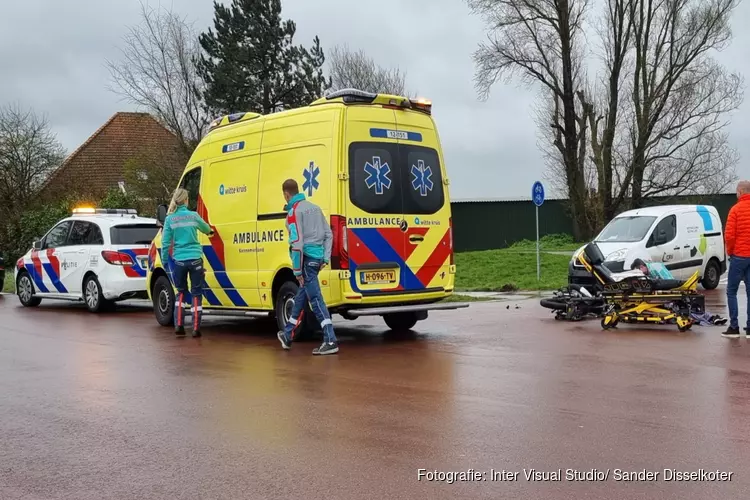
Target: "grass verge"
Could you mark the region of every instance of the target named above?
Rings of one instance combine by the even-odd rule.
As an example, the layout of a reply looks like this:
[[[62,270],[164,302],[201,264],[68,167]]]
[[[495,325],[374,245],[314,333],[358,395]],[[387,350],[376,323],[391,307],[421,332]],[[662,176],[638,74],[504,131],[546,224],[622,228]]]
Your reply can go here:
[[[2,292],[5,293],[13,293],[14,291],[13,278],[13,274],[12,270],[6,269],[6,273],[5,278],[3,285]]]
[[[505,292],[525,290],[553,290],[567,284],[570,256],[547,253],[540,253],[541,280],[537,281],[536,260],[536,254],[513,248],[508,249],[457,253],[454,258],[457,267],[456,288],[457,295],[464,291],[484,291]]]
[[[493,298],[483,297],[476,297],[468,295],[464,295],[459,293],[455,293],[450,296],[442,300],[441,302],[475,302],[493,300]]]

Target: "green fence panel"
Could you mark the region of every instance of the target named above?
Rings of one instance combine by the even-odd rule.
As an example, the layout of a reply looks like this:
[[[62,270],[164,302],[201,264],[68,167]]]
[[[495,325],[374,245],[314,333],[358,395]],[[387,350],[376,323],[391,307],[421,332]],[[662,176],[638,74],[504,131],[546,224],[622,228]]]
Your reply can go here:
[[[463,201],[451,203],[454,238],[454,247],[456,252],[505,248],[516,242],[523,240],[536,240],[536,230],[535,207],[533,203],[529,201]],[[567,207],[567,200],[547,200],[539,209],[539,237],[550,234],[573,234],[573,222]],[[735,194],[707,196],[692,196],[648,199],[646,206],[654,206],[672,204],[698,204],[713,205],[719,213],[723,225],[731,207],[737,202]]]

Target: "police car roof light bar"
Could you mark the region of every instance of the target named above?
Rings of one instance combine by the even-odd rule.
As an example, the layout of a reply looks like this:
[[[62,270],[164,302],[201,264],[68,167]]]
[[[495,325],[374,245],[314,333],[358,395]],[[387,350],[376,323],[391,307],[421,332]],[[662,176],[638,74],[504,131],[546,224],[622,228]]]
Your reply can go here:
[[[137,215],[137,210],[133,209],[117,209],[95,208],[83,207],[81,208],[74,208],[72,213],[75,215],[84,214],[118,214]]]

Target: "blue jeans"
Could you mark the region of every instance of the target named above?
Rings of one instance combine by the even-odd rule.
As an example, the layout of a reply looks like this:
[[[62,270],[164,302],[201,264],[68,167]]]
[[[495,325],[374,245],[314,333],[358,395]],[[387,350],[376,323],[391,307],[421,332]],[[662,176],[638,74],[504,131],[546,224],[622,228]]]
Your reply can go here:
[[[730,320],[730,327],[737,329],[739,328],[738,317],[738,307],[737,292],[741,281],[745,282],[747,302],[748,309],[747,310],[748,317],[747,326],[750,330],[750,294],[747,293],[750,288],[750,258],[729,256],[729,263],[727,293],[727,298]]]
[[[202,290],[205,272],[202,259],[179,261],[174,261],[173,276],[174,284],[177,289],[177,293],[174,311],[174,320],[177,327],[184,327],[184,319],[183,306],[185,297],[188,291],[188,276],[190,280],[190,293],[192,297],[192,316],[193,330],[199,330],[202,311]]]
[[[333,343],[337,342],[334,332],[330,316],[322,296],[318,276],[322,260],[303,256],[302,275],[305,283],[299,288],[294,299],[294,303],[290,317],[285,327],[284,333],[287,339],[293,339],[295,330],[302,323],[305,308],[309,300],[311,308],[323,330],[323,334],[324,342]]]

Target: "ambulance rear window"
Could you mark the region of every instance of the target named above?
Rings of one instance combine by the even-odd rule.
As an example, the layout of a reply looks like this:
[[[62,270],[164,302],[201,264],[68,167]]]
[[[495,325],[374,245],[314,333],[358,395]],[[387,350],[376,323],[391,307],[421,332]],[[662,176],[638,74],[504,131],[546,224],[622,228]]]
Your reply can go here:
[[[150,244],[158,232],[160,228],[154,224],[133,224],[127,225],[114,226],[110,229],[111,243],[114,245],[143,245]]]
[[[442,208],[445,201],[438,153],[433,149],[412,145],[377,142],[355,142],[349,146],[349,195],[353,204],[366,212],[376,214],[433,214]]]

